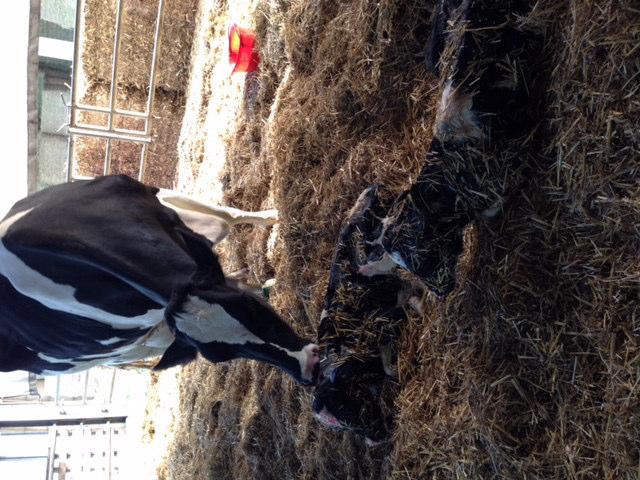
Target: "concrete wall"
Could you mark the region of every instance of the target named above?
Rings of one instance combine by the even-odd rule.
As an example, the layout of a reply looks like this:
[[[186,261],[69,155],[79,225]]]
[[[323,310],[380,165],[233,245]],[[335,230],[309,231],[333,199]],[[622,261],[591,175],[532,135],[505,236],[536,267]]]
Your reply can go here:
[[[75,23],[75,0],[42,0],[41,7],[40,36],[69,41],[73,41],[73,31]]]
[[[15,201],[25,196],[27,192],[27,157],[28,147],[27,124],[27,65],[29,38],[29,1],[16,1],[14,2],[3,2],[0,18],[0,44],[11,48],[3,48],[3,61],[6,67],[0,77],[0,89],[3,93],[3,113],[0,117],[0,140],[3,150],[0,171],[0,218],[2,218]]]
[[[70,63],[71,55],[66,51],[71,49],[75,22],[75,0],[42,0],[40,16],[40,57],[38,77],[39,88],[38,99],[38,117],[39,121],[37,159],[37,173],[36,190],[66,182],[67,136],[67,127],[61,128],[67,120],[67,111],[62,101],[62,96],[69,103],[69,91],[65,83],[70,83]],[[65,45],[65,49],[44,47],[54,47],[58,44]]]
[[[66,181],[67,137],[67,127],[59,128],[67,121],[67,112],[61,98],[61,94],[69,103],[69,91],[64,83],[69,81],[67,73],[47,68],[41,62],[39,74],[41,91],[39,101],[40,109],[40,127],[38,138],[37,185],[37,189],[46,188]]]

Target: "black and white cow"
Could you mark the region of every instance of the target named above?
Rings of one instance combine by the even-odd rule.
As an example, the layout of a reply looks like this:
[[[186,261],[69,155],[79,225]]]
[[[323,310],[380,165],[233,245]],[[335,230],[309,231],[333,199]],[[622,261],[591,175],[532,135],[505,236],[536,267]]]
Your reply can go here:
[[[297,335],[270,306],[237,283],[225,277],[212,247],[226,235],[230,225],[240,222],[267,224],[275,222],[274,210],[252,214],[229,208],[210,206],[172,192],[146,186],[125,176],[107,176],[90,181],[79,181],[46,189],[17,202],[0,224],[0,371],[24,370],[45,374],[72,372],[103,364],[117,364],[163,355],[156,368],[165,368],[193,360],[199,354],[213,362],[249,358],[269,363],[285,371],[302,384],[314,384],[319,360],[317,346]]]

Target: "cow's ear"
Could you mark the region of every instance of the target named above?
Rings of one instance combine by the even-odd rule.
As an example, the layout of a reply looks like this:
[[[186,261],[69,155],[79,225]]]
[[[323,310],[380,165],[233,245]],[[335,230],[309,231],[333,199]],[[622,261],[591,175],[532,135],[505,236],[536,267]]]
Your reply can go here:
[[[169,347],[158,362],[153,368],[154,371],[163,370],[175,366],[185,364],[195,359],[197,355],[197,349],[194,347],[176,339]]]

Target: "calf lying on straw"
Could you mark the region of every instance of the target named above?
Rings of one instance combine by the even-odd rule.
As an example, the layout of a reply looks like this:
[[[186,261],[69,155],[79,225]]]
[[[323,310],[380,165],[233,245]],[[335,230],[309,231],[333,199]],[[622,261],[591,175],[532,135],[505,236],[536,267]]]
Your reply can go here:
[[[408,304],[416,307],[416,282],[442,299],[455,288],[456,263],[463,247],[463,230],[471,221],[494,218],[501,210],[504,198],[514,186],[505,183],[506,178],[518,179],[517,173],[526,163],[523,152],[531,135],[533,114],[530,110],[532,91],[528,85],[532,62],[538,51],[536,37],[520,27],[530,8],[528,2],[491,2],[487,0],[441,0],[437,9],[427,53],[427,63],[440,78],[441,94],[430,151],[418,179],[387,208],[380,204],[375,186],[364,191],[344,223],[336,249],[319,330],[319,339],[325,358],[321,365],[320,379],[314,394],[313,410],[319,421],[333,429],[349,429],[366,437],[370,445],[388,438],[392,421],[380,397],[393,371],[389,364],[389,358]]]

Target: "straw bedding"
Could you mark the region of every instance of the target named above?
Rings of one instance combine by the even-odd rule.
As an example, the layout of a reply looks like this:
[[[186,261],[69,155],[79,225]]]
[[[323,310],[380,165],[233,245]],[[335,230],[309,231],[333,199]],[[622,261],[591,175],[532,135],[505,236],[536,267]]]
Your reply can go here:
[[[273,369],[246,361],[212,367],[198,361],[182,372],[180,417],[175,440],[161,473],[163,478],[588,478],[631,479],[640,476],[640,323],[637,304],[640,297],[640,211],[637,161],[640,142],[639,72],[640,14],[631,1],[606,0],[557,2],[541,0],[524,22],[544,34],[545,77],[544,106],[533,129],[526,176],[508,196],[496,221],[473,224],[466,228],[455,290],[442,302],[427,296],[424,316],[410,312],[400,333],[396,430],[391,444],[368,450],[356,436],[323,431],[310,415],[309,394]],[[281,216],[276,242],[270,242],[270,231],[245,229],[233,232],[224,250],[228,270],[248,265],[256,279],[277,276],[272,303],[297,330],[312,337],[317,329],[333,248],[342,219],[365,186],[381,181],[394,196],[412,182],[422,167],[431,137],[439,86],[422,62],[433,2],[272,1],[259,2],[255,17],[263,61],[254,97],[249,97],[228,150],[226,202],[248,209],[276,206]]]

